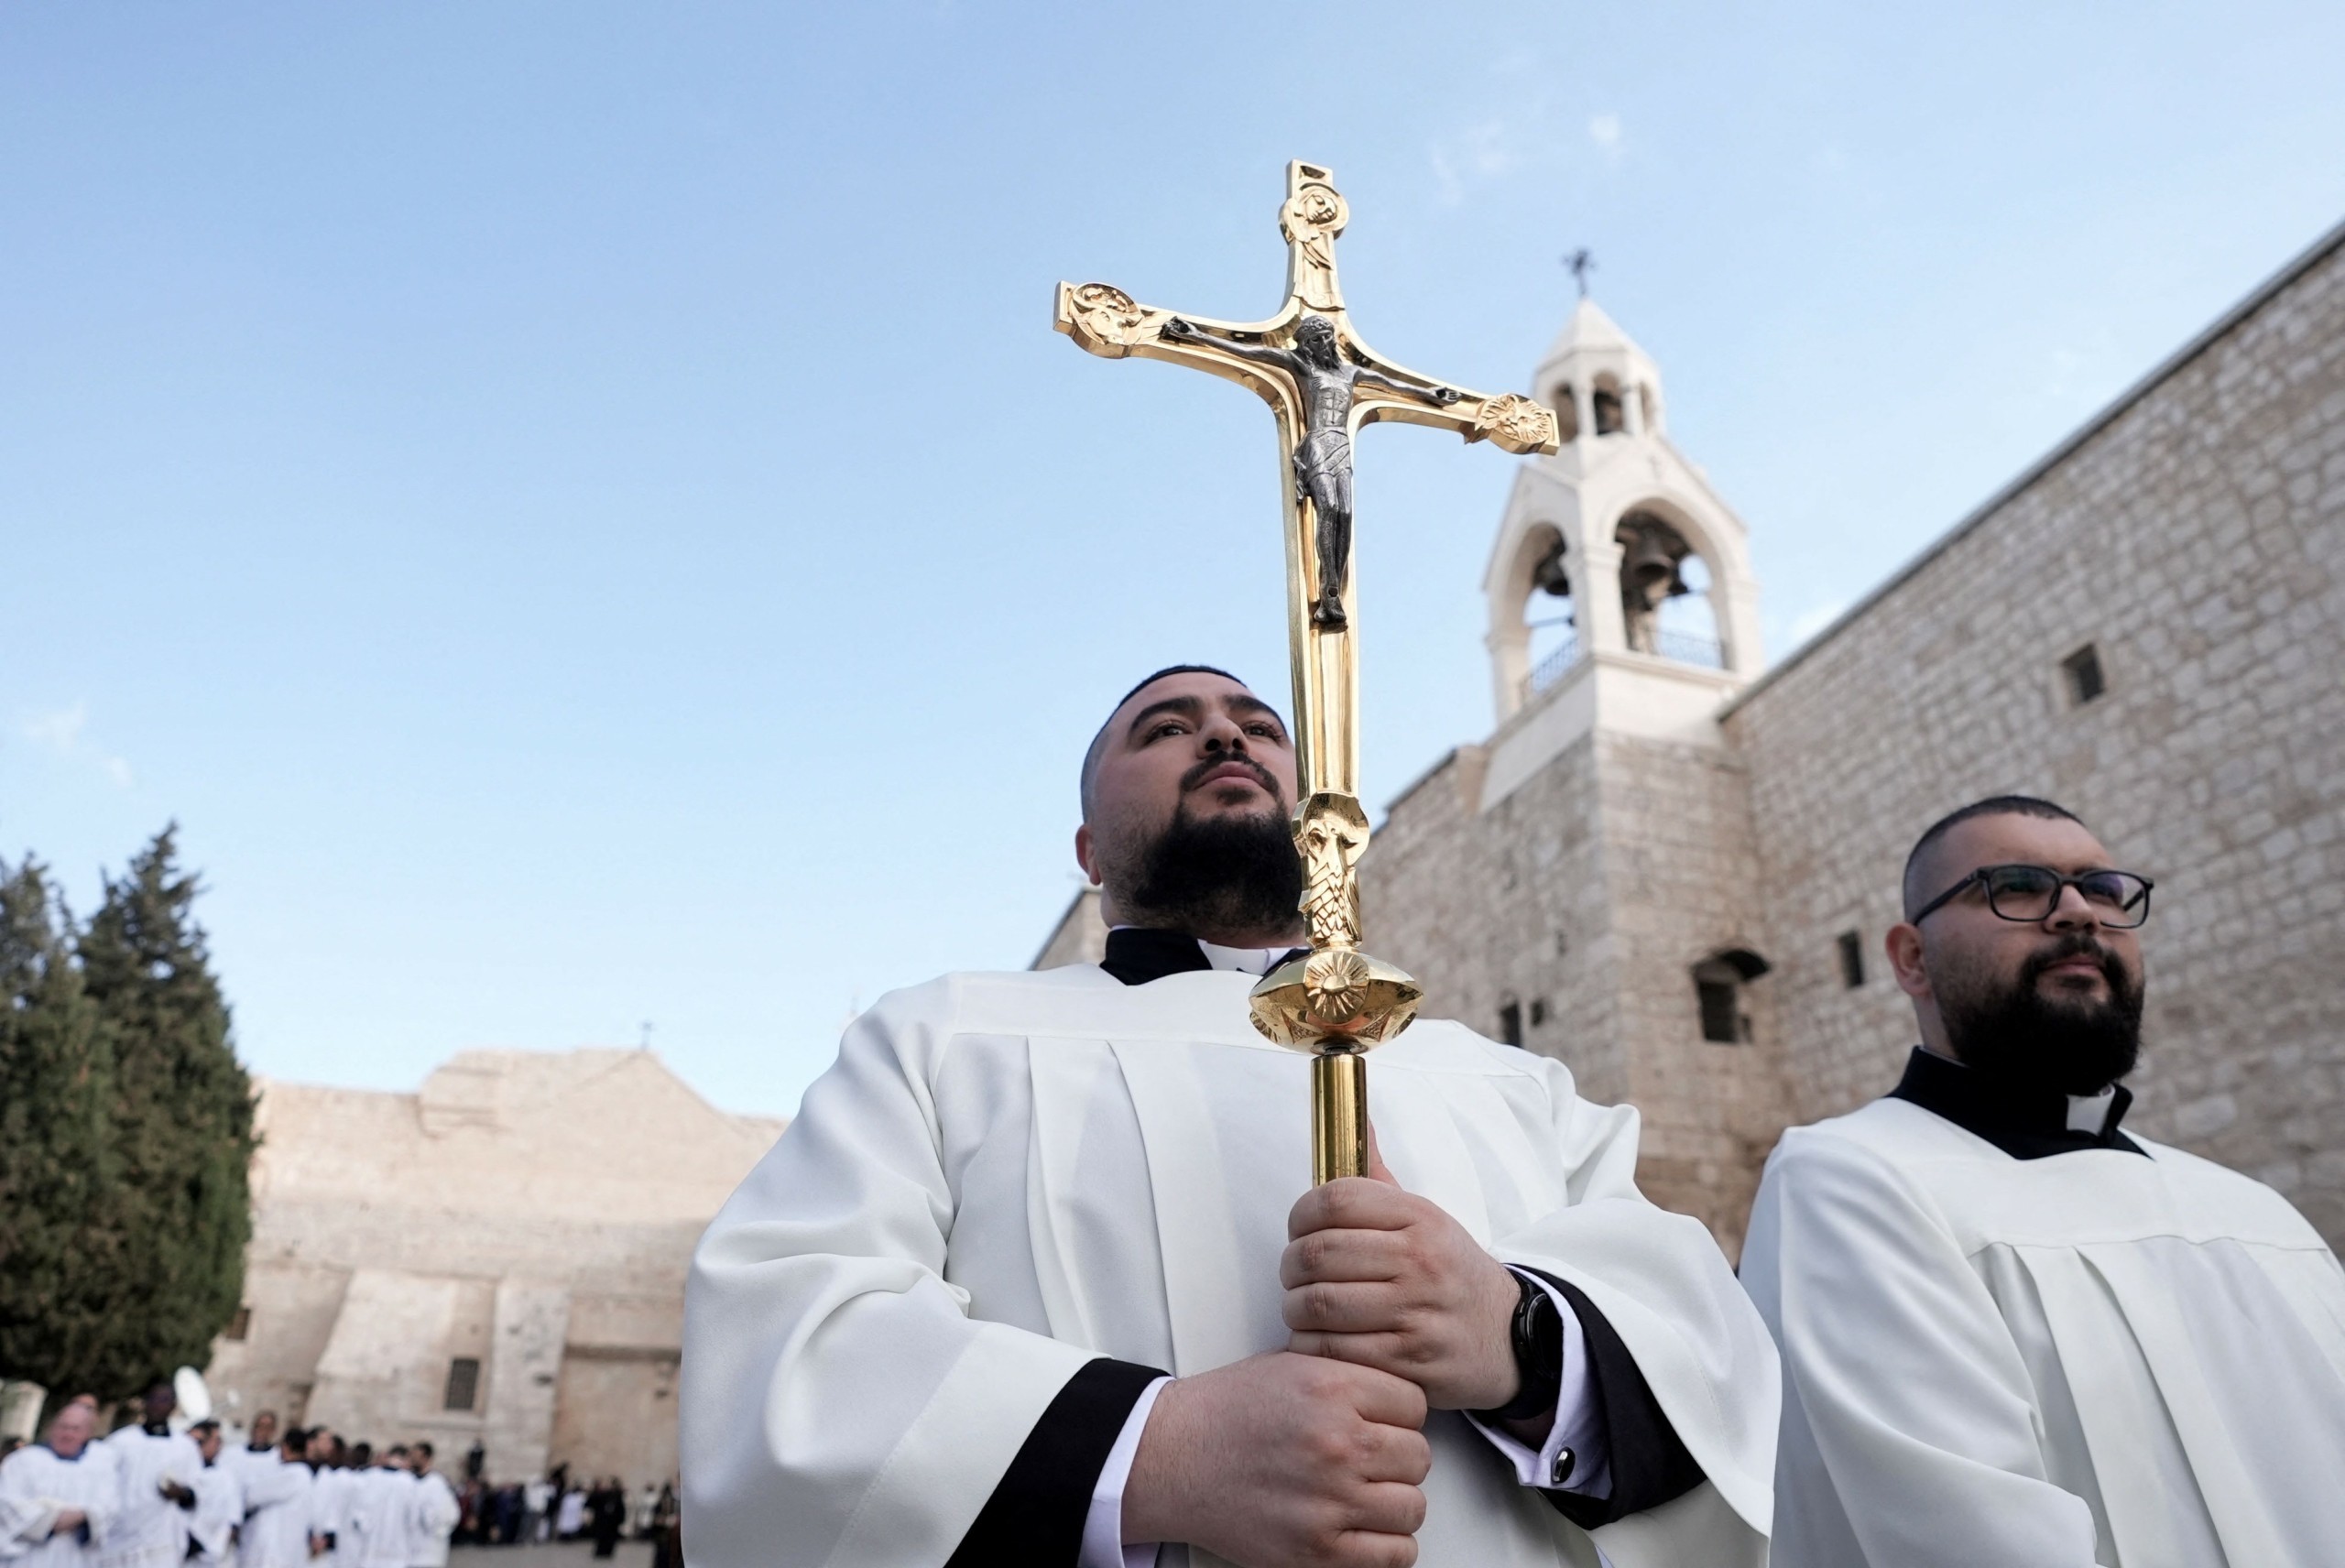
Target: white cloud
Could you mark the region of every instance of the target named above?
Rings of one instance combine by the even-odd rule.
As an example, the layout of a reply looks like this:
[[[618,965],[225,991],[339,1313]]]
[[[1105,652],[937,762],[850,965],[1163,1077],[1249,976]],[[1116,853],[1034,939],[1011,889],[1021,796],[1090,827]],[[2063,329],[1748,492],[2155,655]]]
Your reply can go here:
[[[1616,113],[1607,112],[1596,114],[1588,123],[1588,136],[1608,159],[1617,159],[1621,154],[1623,144],[1623,127],[1620,116]]]
[[[1467,127],[1462,131],[1434,144],[1429,154],[1444,205],[1459,205],[1471,189],[1509,173],[1519,164],[1517,147],[1522,136],[1502,119],[1491,118]]]
[[[27,739],[62,760],[83,763],[97,768],[119,788],[129,789],[134,781],[131,767],[125,758],[112,755],[97,745],[88,734],[88,710],[86,701],[78,701],[69,707],[35,714],[24,721],[20,728]]]
[[[23,732],[29,740],[60,757],[70,757],[74,754],[87,722],[87,702],[78,702],[69,708],[35,715],[24,723]]]

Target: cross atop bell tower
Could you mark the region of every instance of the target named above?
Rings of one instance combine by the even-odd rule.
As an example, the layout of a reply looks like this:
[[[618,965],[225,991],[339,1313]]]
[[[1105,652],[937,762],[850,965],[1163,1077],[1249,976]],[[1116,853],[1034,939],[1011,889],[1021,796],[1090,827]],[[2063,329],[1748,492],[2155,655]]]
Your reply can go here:
[[[1545,756],[1592,726],[1715,744],[1715,711],[1761,670],[1756,590],[1743,523],[1671,441],[1659,365],[1591,299],[1581,296],[1532,376],[1533,398],[1557,414],[1560,450],[1520,466],[1485,577],[1496,715],[1504,728],[1529,709],[1560,702],[1571,719],[1544,722],[1535,751]]]

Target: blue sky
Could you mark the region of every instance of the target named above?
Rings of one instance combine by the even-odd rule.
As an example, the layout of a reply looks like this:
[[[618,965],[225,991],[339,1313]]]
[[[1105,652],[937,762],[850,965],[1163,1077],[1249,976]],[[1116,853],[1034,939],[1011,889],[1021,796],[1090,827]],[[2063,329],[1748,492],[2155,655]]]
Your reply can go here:
[[[0,855],[38,854],[83,908],[148,833],[177,819],[248,1062],[274,1075],[400,1088],[464,1047],[652,1043],[718,1104],[788,1112],[856,1005],[945,969],[1023,965],[1071,892],[1075,762],[1107,702],[1146,668],[1202,657],[1284,693],[1275,452],[1259,404],[1208,377],[1085,356],[1047,329],[1054,280],[1104,278],[1169,307],[1243,318],[1275,303],[1283,160],[1330,164],[1354,212],[1341,259],[1355,319],[1384,354],[1474,387],[1521,387],[1569,305],[1563,251],[1593,246],[1596,297],[1661,363],[1674,437],[1751,525],[1771,655],[1786,652],[2345,213],[2345,9],[2328,5],[1240,6],[502,4],[15,5],[0,16]],[[1360,452],[1367,792],[1373,806],[1490,719],[1477,585],[1513,461],[1425,430],[1382,427]]]

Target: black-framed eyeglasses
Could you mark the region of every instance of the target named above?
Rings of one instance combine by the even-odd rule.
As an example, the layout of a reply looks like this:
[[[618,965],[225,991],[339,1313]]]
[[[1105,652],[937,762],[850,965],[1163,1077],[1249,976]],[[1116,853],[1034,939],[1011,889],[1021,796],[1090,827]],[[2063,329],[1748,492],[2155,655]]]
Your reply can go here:
[[[2149,912],[2153,880],[2135,874],[2115,870],[2097,870],[2068,877],[2050,867],[2025,864],[2005,864],[1979,867],[1925,905],[1908,920],[1911,924],[1943,907],[1975,885],[1984,888],[1991,911],[2002,920],[2025,923],[2040,922],[2054,914],[2065,887],[2076,887],[2104,928],[2131,929],[2143,924]]]

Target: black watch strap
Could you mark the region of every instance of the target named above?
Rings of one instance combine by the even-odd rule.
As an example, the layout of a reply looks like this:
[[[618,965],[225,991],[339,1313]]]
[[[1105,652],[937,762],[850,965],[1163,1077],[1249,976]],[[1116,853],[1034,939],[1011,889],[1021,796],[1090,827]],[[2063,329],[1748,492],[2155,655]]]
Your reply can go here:
[[[1520,1294],[1511,1325],[1511,1346],[1521,1382],[1516,1397],[1499,1408],[1474,1412],[1487,1421],[1518,1421],[1545,1413],[1555,1406],[1559,1394],[1562,1367],[1563,1329],[1559,1310],[1547,1290],[1530,1275],[1516,1272]]]

